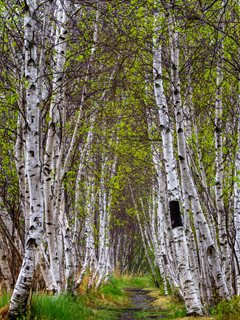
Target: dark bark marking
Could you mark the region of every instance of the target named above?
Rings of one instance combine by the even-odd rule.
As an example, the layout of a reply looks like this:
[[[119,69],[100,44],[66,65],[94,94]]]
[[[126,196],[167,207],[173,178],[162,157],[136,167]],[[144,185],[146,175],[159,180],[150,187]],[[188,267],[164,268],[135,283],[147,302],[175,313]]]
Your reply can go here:
[[[180,161],[184,161],[185,158],[181,155],[178,156]]]
[[[179,201],[175,200],[169,202],[170,212],[172,228],[173,229],[177,227],[183,226],[183,224],[180,210]]]

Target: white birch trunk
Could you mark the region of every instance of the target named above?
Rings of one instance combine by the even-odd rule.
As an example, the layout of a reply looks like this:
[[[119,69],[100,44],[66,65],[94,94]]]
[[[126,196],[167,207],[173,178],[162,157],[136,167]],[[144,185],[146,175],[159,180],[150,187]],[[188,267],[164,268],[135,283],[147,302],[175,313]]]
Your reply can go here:
[[[10,293],[11,288],[13,283],[12,282],[13,279],[12,278],[11,272],[9,267],[8,254],[8,250],[6,242],[5,242],[3,237],[0,233],[0,292],[3,292]]]
[[[166,270],[166,274],[168,274],[168,278],[171,288],[174,289],[174,288],[178,290],[180,295],[183,297],[183,294],[180,287],[178,278],[175,271],[176,270],[175,249],[173,245],[173,237],[170,218],[167,212],[168,203],[167,202],[167,187],[165,174],[163,169],[158,171],[158,185],[159,189],[158,198],[159,196],[158,205],[158,235],[161,248],[162,264]]]
[[[198,224],[198,226],[200,233],[206,240],[204,245],[206,245],[206,253],[208,257],[209,263],[217,286],[219,290],[219,294],[224,298],[229,298],[229,293],[225,277],[221,270],[221,266],[217,250],[214,245],[214,241],[213,241],[211,236],[209,227],[203,214],[197,193],[196,187],[191,176],[191,175],[187,160],[186,147],[186,142],[184,134],[182,109],[181,105],[180,84],[179,76],[178,72],[179,68],[179,54],[177,33],[173,30],[174,31],[170,31],[170,38],[172,43],[171,48],[172,48],[171,53],[173,66],[172,71],[173,93],[173,99],[175,107],[176,115],[177,132],[178,144],[178,154],[180,162],[180,166],[182,174],[183,183],[185,184],[186,191],[194,204],[192,205],[192,209],[194,214],[195,220]],[[195,207],[197,201],[198,208]]]
[[[39,255],[38,259],[39,261],[40,269],[45,285],[46,291],[50,292],[50,293],[54,292],[54,287],[52,281],[52,276],[49,263],[49,260],[45,252],[44,248],[43,243],[41,243],[40,250],[38,253]]]
[[[236,278],[236,284],[237,294],[240,295],[240,184],[239,180],[240,168],[240,85],[239,83],[238,89],[239,91],[238,96],[237,117],[237,127],[238,131],[237,148],[235,158],[235,162],[234,183],[234,217],[235,237],[234,249],[235,253],[234,256],[235,260]],[[239,48],[238,52],[239,62],[240,60],[240,50]]]
[[[171,55],[172,67],[171,71],[172,83],[172,89],[173,101],[175,109],[176,128],[177,132],[178,151],[178,155],[180,162],[181,179],[182,193],[184,216],[184,221],[185,231],[187,243],[189,250],[189,265],[193,276],[193,280],[195,284],[195,290],[200,298],[199,285],[199,266],[197,262],[198,258],[196,250],[195,242],[190,223],[190,199],[188,187],[186,173],[187,175],[189,170],[186,155],[186,145],[184,131],[184,122],[180,91],[180,81],[178,72],[179,68],[179,56],[178,39],[178,35],[173,29],[174,27],[170,26],[170,37]],[[170,23],[174,23],[171,20]]]
[[[156,101],[159,111],[160,124],[161,128],[161,133],[163,144],[163,154],[165,163],[165,167],[167,179],[168,196],[170,203],[170,212],[171,210],[171,203],[178,208],[180,198],[176,167],[176,161],[173,152],[174,149],[173,144],[173,138],[170,126],[169,119],[168,110],[163,88],[163,84],[161,79],[162,75],[161,58],[161,49],[155,42],[154,55],[154,77],[155,75],[154,89]],[[186,305],[187,311],[190,314],[203,314],[203,309],[189,266],[188,255],[188,249],[186,245],[184,230],[179,220],[176,224],[172,219],[174,242],[175,242],[176,252],[177,268],[182,291]],[[179,211],[178,215],[180,215]]]
[[[102,170],[100,183],[99,200],[100,216],[99,239],[99,254],[98,279],[96,283],[96,288],[98,288],[103,281],[108,278],[112,270],[113,266],[111,261],[111,257],[110,232],[111,209],[112,203],[112,192],[111,188],[112,187],[108,188],[107,183],[107,177],[111,181],[116,173],[117,157],[114,158],[111,164],[107,156],[103,157]],[[104,122],[104,127],[106,126]]]
[[[24,126],[24,120],[21,113],[20,112],[18,116],[17,133],[17,137],[15,147],[15,156],[16,160],[15,160],[18,177],[19,183],[20,198],[22,211],[25,212],[25,230],[27,231],[29,227],[29,192],[27,182],[27,180],[25,176],[25,156],[24,143],[25,139]]]
[[[231,260],[230,249],[228,244],[227,229],[227,214],[224,207],[223,196],[223,173],[224,169],[223,164],[223,137],[222,133],[223,127],[222,121],[223,111],[222,93],[223,75],[223,54],[224,56],[223,47],[223,36],[224,26],[222,21],[224,14],[224,10],[223,8],[221,11],[219,26],[219,38],[218,51],[219,57],[217,57],[216,95],[215,108],[215,141],[216,163],[215,191],[216,206],[218,217],[218,231],[220,248],[222,267],[225,273],[228,286],[231,293],[232,291],[232,279]],[[224,9],[225,1],[225,0],[221,3]]]
[[[182,295],[175,272],[173,272],[173,266],[170,264],[173,259],[169,259],[169,255],[171,255],[171,250],[166,249],[166,243],[169,243],[169,232],[172,236],[170,225],[168,226],[164,220],[164,216],[166,216],[166,197],[164,196],[167,192],[166,187],[165,189],[166,183],[165,178],[162,172],[161,153],[161,148],[156,145],[156,142],[155,145],[152,145],[153,162],[156,172],[157,176],[158,188],[156,191],[158,195],[158,201],[157,216],[156,221],[157,234],[154,233],[154,222],[152,225],[152,230],[151,234],[155,235],[152,240],[153,240],[154,252],[163,280],[165,294],[167,294],[166,278],[168,278],[171,288],[179,290],[180,295]],[[148,129],[150,133],[154,129],[154,125],[150,120],[150,115],[148,115]],[[164,236],[164,228],[168,229]],[[141,201],[142,207],[143,212],[144,210],[143,203]],[[154,198],[154,191],[153,196]],[[168,254],[165,253],[168,252]]]
[[[160,243],[159,240],[160,236],[157,233],[157,231],[161,230],[159,226],[160,221],[159,217],[160,218],[163,213],[162,209],[163,209],[160,198],[158,199],[157,200],[157,207],[156,204],[156,198],[155,194],[156,192],[157,191],[153,190],[153,196],[152,194],[153,204],[152,212],[150,216],[151,235],[152,233],[154,251],[156,263],[158,266],[161,275],[163,280],[164,290],[165,295],[168,295],[168,293],[166,275],[164,268],[162,257],[162,252],[160,251],[164,250],[164,249],[160,247]]]
[[[107,198],[107,193],[104,183],[105,185],[105,180],[102,176],[100,184],[99,205],[100,214],[100,218],[99,225],[100,223],[99,232],[99,256],[97,272],[98,274],[98,279],[96,284],[96,288],[98,288],[106,275],[107,271],[107,267],[109,251],[110,250],[109,243],[109,227],[108,223],[109,217]],[[105,170],[105,166],[107,159],[103,162],[105,162],[103,165],[102,173],[103,177],[106,173]]]
[[[27,9],[24,20],[24,31],[25,39],[24,43],[25,51],[25,77],[28,83],[26,90],[26,162],[25,166],[26,170],[30,196],[30,216],[29,227],[26,240],[25,253],[21,269],[11,299],[9,311],[9,319],[16,319],[22,313],[26,311],[27,301],[33,284],[35,265],[35,260],[36,250],[42,240],[43,228],[43,199],[41,191],[41,180],[42,172],[40,158],[40,143],[39,138],[41,125],[39,116],[40,108],[38,78],[38,72],[39,66],[37,54],[37,44],[36,40],[37,28],[37,11],[39,3],[34,1],[27,1]]]
[[[64,270],[65,275],[64,279],[65,285],[65,292],[69,292],[70,294],[73,290],[74,282],[74,257],[72,251],[73,248],[71,238],[71,232],[66,214],[65,207],[65,200],[64,193],[62,193],[60,208],[60,221],[63,240],[64,254],[65,267]]]
[[[96,269],[97,263],[95,248],[94,237],[94,210],[95,202],[94,185],[93,176],[92,178],[91,176],[90,181],[87,182],[86,193],[86,199],[85,197],[86,205],[85,210],[86,214],[85,221],[85,234],[86,244],[85,248],[86,248],[84,259],[84,262],[82,266],[81,272],[74,286],[75,291],[79,286],[80,286],[85,275],[87,271],[91,274],[93,274]]]
[[[69,1],[67,0],[62,1],[58,0],[56,2],[55,18],[57,22],[55,38],[55,48],[56,52],[55,59],[55,64],[53,82],[53,96],[49,114],[51,119],[49,124],[44,161],[44,191],[46,220],[46,230],[51,271],[55,290],[59,292],[62,290],[62,274],[60,257],[61,259],[61,248],[58,244],[63,242],[57,239],[61,239],[59,225],[58,216],[60,208],[62,189],[60,178],[61,176],[61,162],[63,155],[63,150],[61,145],[60,118],[64,121],[65,117],[64,96],[64,83],[63,74],[66,57],[65,57],[67,45],[66,38],[67,33],[66,26],[68,20],[67,13],[69,6]]]
[[[234,192],[234,216],[235,238],[235,246],[234,244],[235,256],[236,282],[237,294],[240,295],[240,190],[239,183],[238,179],[240,170],[240,122],[238,119],[238,142],[236,155],[235,164],[235,171]]]
[[[84,206],[83,201],[81,201],[83,197],[83,193],[84,193],[80,185],[81,185],[84,174],[86,158],[89,146],[89,145],[92,141],[91,142],[92,136],[92,129],[90,125],[90,128],[88,132],[86,142],[82,148],[78,170],[76,181],[75,200],[75,216],[74,220],[73,237],[73,241],[72,239],[74,254],[73,252],[74,260],[74,267],[75,279],[79,268],[80,258],[79,249],[80,233],[79,235],[80,229],[79,212],[79,208],[80,206]]]

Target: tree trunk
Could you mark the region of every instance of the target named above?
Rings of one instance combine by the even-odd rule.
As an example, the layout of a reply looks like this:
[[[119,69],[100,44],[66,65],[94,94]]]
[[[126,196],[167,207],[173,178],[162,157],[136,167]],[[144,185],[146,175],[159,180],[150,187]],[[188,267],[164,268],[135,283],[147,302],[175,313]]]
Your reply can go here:
[[[39,3],[36,1],[27,1],[26,11],[24,21],[24,27],[25,39],[24,43],[25,51],[25,78],[28,83],[26,90],[26,162],[25,166],[26,170],[28,186],[29,186],[30,218],[28,232],[26,236],[25,254],[20,272],[11,299],[9,313],[9,319],[15,319],[26,311],[27,303],[33,283],[35,267],[35,259],[36,251],[42,239],[43,229],[43,199],[41,191],[42,168],[40,160],[40,144],[39,137],[40,135],[41,119],[39,118],[40,108],[38,76],[39,64],[37,54],[37,44],[36,40],[37,28],[37,11]]]
[[[176,252],[177,268],[181,287],[185,303],[186,303],[187,313],[192,314],[202,314],[203,310],[199,295],[194,283],[190,269],[188,258],[188,249],[186,243],[185,235],[180,212],[179,204],[180,196],[178,178],[177,179],[176,161],[173,152],[174,148],[173,143],[173,137],[169,121],[168,109],[166,99],[164,93],[162,79],[161,49],[158,43],[154,42],[154,74],[155,78],[154,87],[156,102],[159,109],[159,116],[161,129],[161,133],[163,145],[163,154],[167,179],[168,196],[169,202],[173,233]]]

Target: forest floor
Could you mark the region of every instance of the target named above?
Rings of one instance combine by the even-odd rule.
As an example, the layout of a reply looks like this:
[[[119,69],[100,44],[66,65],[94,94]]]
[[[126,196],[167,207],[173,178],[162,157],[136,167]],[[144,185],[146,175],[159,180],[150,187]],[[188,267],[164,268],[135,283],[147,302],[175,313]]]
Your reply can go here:
[[[180,317],[185,314],[184,305],[170,297],[163,296],[159,294],[159,290],[155,289],[144,289],[135,288],[131,289],[126,289],[131,303],[131,308],[124,309],[119,318],[121,320],[143,320],[160,319],[164,320],[173,319],[182,319],[189,320],[193,319],[195,320],[199,319],[204,320],[208,320],[212,318],[208,317]]]
[[[111,278],[109,282],[101,286],[100,290],[86,290],[87,286],[81,288],[77,297],[68,296],[64,295],[60,296],[49,296],[43,293],[34,294],[29,312],[27,316],[22,319],[29,320],[107,320],[150,320],[155,319],[168,320],[172,319],[185,320],[209,320],[214,318],[208,317],[185,317],[186,314],[184,304],[176,298],[168,296],[164,296],[158,288],[154,288],[150,278],[146,277],[137,277],[122,276]],[[9,298],[1,296],[0,299],[0,308],[8,303]]]
[[[142,318],[146,318],[146,316],[151,317],[151,319],[153,319],[157,318],[156,313],[157,312],[156,307],[151,304],[154,300],[154,298],[150,296],[148,291],[143,289],[134,288],[132,289],[127,289],[125,290],[127,293],[132,307],[130,308],[125,309],[121,314],[119,318],[122,320],[132,320],[138,318],[136,319]]]
[[[113,279],[106,287],[107,289],[116,287],[120,288],[124,298],[123,304],[114,306],[114,300],[117,296],[113,297],[113,305],[108,305],[108,303],[97,308],[99,310],[104,314],[98,313],[96,319],[123,320],[148,320],[155,319],[168,320],[172,319],[185,320],[207,320],[214,319],[211,317],[186,317],[186,311],[183,302],[179,301],[178,299],[171,296],[164,296],[159,289],[153,287],[153,285],[148,278],[132,278],[122,277],[119,279]]]

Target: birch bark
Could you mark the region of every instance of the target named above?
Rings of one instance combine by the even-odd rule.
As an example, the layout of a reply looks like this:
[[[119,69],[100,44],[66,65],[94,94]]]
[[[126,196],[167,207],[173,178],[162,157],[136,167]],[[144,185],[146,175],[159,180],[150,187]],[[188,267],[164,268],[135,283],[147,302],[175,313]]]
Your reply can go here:
[[[159,44],[155,42],[154,45],[153,55],[154,65],[153,63],[155,81],[154,82],[154,91],[157,105],[159,110],[159,114],[163,147],[163,154],[167,179],[168,196],[169,200],[173,234],[176,251],[177,268],[181,287],[186,305],[187,311],[190,314],[202,314],[203,310],[201,302],[195,285],[192,276],[189,266],[188,255],[188,248],[186,242],[183,225],[181,219],[179,204],[180,197],[178,179],[177,180],[176,161],[173,152],[174,149],[173,144],[173,138],[169,121],[168,109],[163,89],[162,74],[161,51]],[[156,12],[155,17],[156,22],[160,18]]]
[[[102,168],[102,172],[101,176],[99,197],[100,203],[99,202],[100,214],[100,218],[99,241],[99,254],[98,279],[96,283],[96,288],[98,288],[103,281],[108,278],[112,268],[111,266],[110,251],[111,248],[110,243],[110,222],[111,216],[112,194],[112,190],[107,188],[107,183],[106,179],[108,175],[110,181],[115,176],[116,170],[116,166],[117,158],[113,159],[112,167],[109,168],[109,160],[106,155],[103,160]]]
[[[235,162],[234,183],[234,217],[235,237],[234,249],[236,276],[236,284],[237,294],[240,295],[240,185],[239,181],[240,167],[240,85],[239,83],[238,90],[239,90],[238,95],[237,117],[237,128],[238,132],[237,147],[235,158]],[[240,60],[240,50],[239,48],[238,52],[239,62]]]
[[[171,288],[179,290],[180,295],[182,296],[181,290],[179,286],[178,280],[173,270],[175,269],[172,263],[173,259],[171,256],[170,242],[169,238],[172,237],[172,231],[170,225],[170,221],[167,217],[166,213],[167,201],[166,196],[167,192],[164,172],[162,161],[161,146],[154,143],[154,145],[152,144],[153,163],[154,165],[157,177],[157,185],[156,190],[153,194],[152,198],[154,198],[155,192],[157,195],[157,215],[155,223],[152,218],[151,231],[153,244],[155,257],[158,262],[159,269],[161,274],[163,278],[165,295],[167,292],[167,288],[166,277],[170,284]],[[152,115],[148,114],[148,129],[150,133],[155,130],[153,121],[150,121]],[[142,208],[143,213],[144,211],[143,202],[141,200]],[[153,229],[156,228],[156,231]]]
[[[55,46],[56,54],[54,58],[55,64],[53,82],[53,96],[49,112],[51,120],[49,125],[47,137],[46,148],[44,156],[44,194],[46,218],[46,230],[51,271],[54,290],[60,292],[62,289],[62,273],[59,252],[62,249],[59,247],[58,236],[60,229],[58,218],[63,189],[61,184],[61,162],[63,155],[63,149],[61,143],[61,127],[65,118],[64,95],[64,79],[63,74],[66,57],[66,53],[67,43],[66,39],[67,35],[67,28],[69,1],[67,0],[62,1],[58,0],[56,2],[55,18],[57,22],[55,38]]]
[[[202,237],[205,239],[205,244],[201,238],[199,243],[205,246],[205,251],[208,258],[209,264],[212,270],[212,274],[214,278],[220,294],[224,298],[229,298],[229,293],[225,277],[221,269],[221,265],[218,251],[211,236],[210,229],[203,213],[197,191],[191,175],[187,159],[186,146],[183,123],[183,115],[181,103],[179,71],[179,56],[178,39],[176,31],[170,31],[171,46],[172,70],[173,98],[175,109],[177,131],[178,147],[178,154],[183,182],[185,187],[185,191],[192,202],[192,208],[194,215],[195,221]]]
[[[222,9],[220,12],[218,38],[219,36],[218,51],[217,63],[216,72],[216,90],[215,113],[215,141],[216,163],[215,193],[216,205],[217,212],[218,216],[218,229],[220,249],[222,266],[230,292],[232,292],[232,279],[231,275],[232,273],[230,260],[231,262],[230,249],[228,244],[227,229],[227,214],[224,207],[223,196],[223,173],[224,169],[223,164],[223,124],[222,120],[223,114],[222,88],[223,82],[223,61],[224,57],[223,44],[223,39],[224,25],[222,21],[224,13],[226,2],[225,0],[222,3]]]
[[[0,278],[0,291],[3,292],[10,293],[11,288],[13,283],[12,282],[12,276],[10,271],[8,258],[7,253],[7,245],[5,241],[4,242],[4,237],[0,234]]]
[[[36,250],[42,240],[43,228],[43,199],[41,191],[42,177],[42,168],[40,158],[40,141],[39,141],[41,121],[39,117],[40,109],[38,77],[39,63],[37,53],[37,19],[38,1],[26,1],[27,6],[24,21],[24,31],[25,39],[24,43],[25,55],[25,78],[28,83],[26,90],[26,165],[25,163],[30,196],[30,218],[28,231],[26,239],[25,252],[22,265],[11,299],[9,311],[9,319],[15,319],[26,310],[27,302],[32,286],[35,267],[35,258]]]
[[[95,249],[94,234],[94,211],[96,198],[95,193],[96,192],[94,178],[91,174],[86,182],[85,193],[85,223],[84,227],[86,244],[85,247],[84,260],[81,271],[74,286],[75,291],[81,284],[83,279],[87,271],[93,274],[96,269],[97,262]],[[92,143],[92,133],[90,130],[90,140]],[[88,153],[87,159],[90,160]],[[90,148],[90,146],[87,147]],[[87,174],[87,172],[84,173]]]

